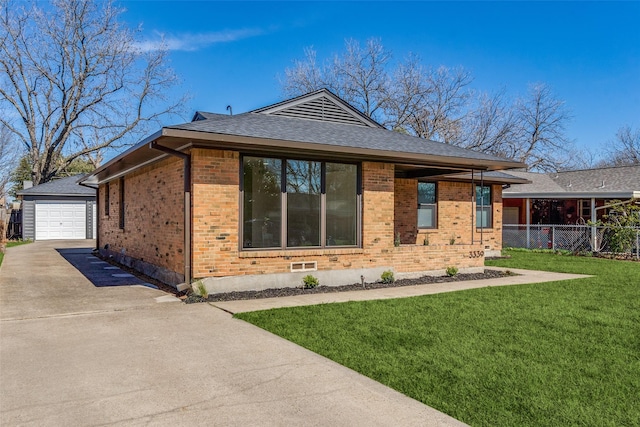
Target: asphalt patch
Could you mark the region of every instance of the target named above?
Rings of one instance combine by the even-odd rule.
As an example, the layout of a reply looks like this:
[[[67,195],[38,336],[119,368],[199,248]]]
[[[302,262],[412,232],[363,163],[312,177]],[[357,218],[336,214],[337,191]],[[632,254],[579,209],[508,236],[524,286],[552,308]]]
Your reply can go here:
[[[68,249],[56,249],[64,259],[72,265],[79,271],[96,287],[121,286],[127,286],[140,285],[155,288],[155,286],[143,281],[135,276],[126,272],[121,269],[110,264],[93,255],[93,248],[72,248]]]

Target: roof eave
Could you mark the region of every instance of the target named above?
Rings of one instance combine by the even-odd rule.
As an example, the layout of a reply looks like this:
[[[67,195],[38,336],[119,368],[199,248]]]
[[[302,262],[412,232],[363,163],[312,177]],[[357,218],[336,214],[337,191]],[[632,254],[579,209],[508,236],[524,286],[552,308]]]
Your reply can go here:
[[[206,146],[215,146],[215,148],[242,151],[290,152],[294,151],[310,153],[318,155],[342,156],[355,159],[397,163],[406,163],[429,166],[442,166],[453,167],[463,170],[503,170],[525,167],[523,163],[506,160],[487,160],[402,152],[363,148],[347,147],[306,142],[279,140],[179,129],[166,127],[147,137],[137,144],[109,161],[81,180],[81,184],[87,186],[95,186],[123,175],[143,166],[164,158],[166,154],[150,149],[149,143],[155,141],[173,141],[173,149],[183,149],[192,145]],[[128,167],[114,168],[120,162],[126,162],[127,158],[136,155],[142,160],[133,163]],[[119,169],[111,173],[108,169]]]
[[[97,168],[83,179],[79,181],[80,185],[93,187],[102,182],[96,177],[100,174],[116,163],[121,161],[133,153],[146,148],[150,142],[154,141],[161,137],[165,128],[162,129],[150,135],[142,140],[137,144],[110,160],[101,166]],[[165,154],[159,153],[158,158],[167,156]]]
[[[640,191],[629,191],[607,192],[509,192],[505,191],[503,194],[503,198],[514,199],[524,198],[537,199],[574,199],[578,198],[587,199],[593,198],[602,199],[623,199],[640,198]]]
[[[16,195],[25,197],[40,196],[49,196],[72,197],[95,197],[95,194],[91,194],[85,193],[86,194],[68,193],[64,193],[57,192],[53,193],[49,192],[27,193],[22,193],[18,192],[20,193],[16,193]]]

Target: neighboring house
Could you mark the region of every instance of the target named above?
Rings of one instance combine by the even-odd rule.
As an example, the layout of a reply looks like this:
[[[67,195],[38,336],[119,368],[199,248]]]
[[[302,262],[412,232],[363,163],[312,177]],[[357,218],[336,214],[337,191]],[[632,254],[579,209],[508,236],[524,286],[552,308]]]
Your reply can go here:
[[[523,164],[484,154],[391,131],[379,125],[327,90],[322,90],[253,111],[232,116],[197,112],[192,122],[164,128],[94,171],[83,183],[98,187],[98,247],[102,252],[180,289],[195,278],[202,278],[210,292],[300,286],[303,275],[314,274],[323,285],[376,281],[384,270],[393,270],[397,277],[454,267],[461,269],[483,269],[485,252],[500,251],[502,234],[502,179],[483,179],[486,171],[522,168]]]
[[[96,235],[96,190],[77,184],[83,175],[79,175],[58,179],[22,190],[16,193],[22,203],[22,238],[40,240],[65,239],[93,239]]]
[[[503,191],[503,203],[504,209],[503,224],[585,224],[589,221],[600,220],[607,212],[607,207],[614,199],[624,202],[640,198],[640,165],[629,166],[602,168],[552,173],[540,173],[509,171],[510,175],[529,180],[528,184],[513,184]]]

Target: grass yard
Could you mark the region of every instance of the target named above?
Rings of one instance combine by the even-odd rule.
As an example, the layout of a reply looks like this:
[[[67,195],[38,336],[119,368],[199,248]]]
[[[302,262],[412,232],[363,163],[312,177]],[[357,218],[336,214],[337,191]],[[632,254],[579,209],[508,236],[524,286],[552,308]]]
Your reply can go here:
[[[533,285],[487,288],[404,299],[320,305],[246,313],[237,316],[340,363],[473,426],[640,426],[640,263],[539,253],[509,251],[511,259],[486,262],[490,265],[589,274],[594,278]]]

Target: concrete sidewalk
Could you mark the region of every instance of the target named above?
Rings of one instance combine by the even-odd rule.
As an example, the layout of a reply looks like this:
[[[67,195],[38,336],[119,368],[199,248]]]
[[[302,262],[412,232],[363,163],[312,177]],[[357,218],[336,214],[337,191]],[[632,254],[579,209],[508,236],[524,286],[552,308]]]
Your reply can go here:
[[[519,275],[492,279],[429,284],[412,286],[394,287],[378,289],[320,294],[313,294],[285,297],[235,301],[217,302],[211,304],[223,310],[233,314],[237,313],[287,307],[354,301],[388,299],[410,297],[493,286],[504,286],[540,283],[591,277],[587,275],[557,273],[551,272],[490,267],[492,269],[505,271],[509,270]]]
[[[60,255],[59,249],[88,247],[86,242],[48,241],[9,248],[0,271],[0,426],[118,425],[189,426],[279,426],[286,425],[315,426],[463,426],[459,421],[327,359],[240,320],[208,304],[157,303],[167,296],[163,292],[143,286],[113,286],[97,287]]]

